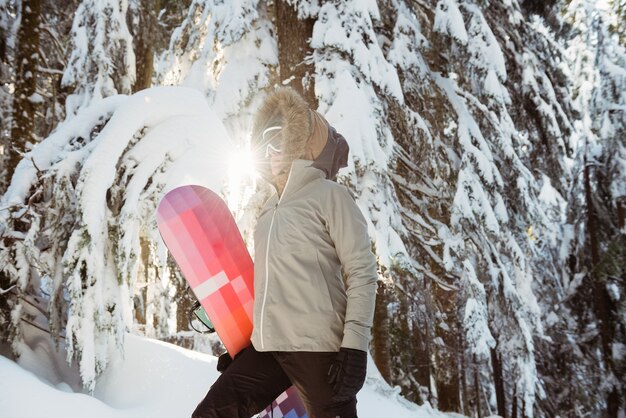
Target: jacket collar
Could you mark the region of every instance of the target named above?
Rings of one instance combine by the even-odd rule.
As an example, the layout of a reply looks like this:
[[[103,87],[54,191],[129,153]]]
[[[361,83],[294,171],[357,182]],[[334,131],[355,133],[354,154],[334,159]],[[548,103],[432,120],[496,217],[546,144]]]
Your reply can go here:
[[[325,172],[313,166],[313,161],[310,160],[296,159],[292,163],[286,184],[282,195],[278,201],[281,201],[315,179],[326,177]],[[277,194],[274,195],[278,198]]]

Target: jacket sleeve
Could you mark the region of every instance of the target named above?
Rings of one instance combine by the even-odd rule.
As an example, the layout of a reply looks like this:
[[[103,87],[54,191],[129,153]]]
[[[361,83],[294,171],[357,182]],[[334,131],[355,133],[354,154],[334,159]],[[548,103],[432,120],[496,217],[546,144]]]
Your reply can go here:
[[[370,331],[373,320],[375,306],[377,273],[376,260],[371,250],[371,243],[368,234],[366,221],[351,193],[345,186],[336,185],[332,188],[331,197],[328,202],[327,226],[329,234],[333,242],[344,273],[347,297],[347,304],[343,337],[341,347],[353,348],[367,351],[370,338]]]

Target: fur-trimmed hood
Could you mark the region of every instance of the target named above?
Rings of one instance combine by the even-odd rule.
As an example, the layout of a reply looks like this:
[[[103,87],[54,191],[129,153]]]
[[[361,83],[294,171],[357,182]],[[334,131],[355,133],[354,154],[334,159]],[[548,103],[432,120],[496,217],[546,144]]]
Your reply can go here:
[[[303,157],[306,150],[306,145],[312,130],[312,124],[310,110],[305,100],[292,89],[288,88],[281,88],[267,97],[258,111],[255,118],[252,135],[254,148],[264,148],[262,133],[268,127],[277,125],[282,126],[283,143],[282,147],[285,160],[290,161]]]
[[[301,159],[314,161],[313,165],[326,173],[327,178],[334,179],[339,168],[346,166],[349,147],[344,138],[336,132],[318,112],[311,110],[306,102],[294,89],[286,87],[278,89],[267,97],[256,114],[252,132],[252,145],[259,160],[263,160],[266,145],[263,141],[262,132],[270,126],[282,126],[282,132],[283,140],[282,147],[285,166],[289,167],[294,160]],[[261,173],[265,178],[269,178],[269,164],[263,164],[260,168]]]

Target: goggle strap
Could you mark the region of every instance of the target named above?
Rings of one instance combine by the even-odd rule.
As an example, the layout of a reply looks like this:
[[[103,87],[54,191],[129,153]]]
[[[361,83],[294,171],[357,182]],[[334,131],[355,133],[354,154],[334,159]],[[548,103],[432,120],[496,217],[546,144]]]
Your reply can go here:
[[[282,126],[271,126],[264,130],[262,134],[262,137],[265,138],[265,135],[270,132],[277,130],[281,130],[282,128]]]

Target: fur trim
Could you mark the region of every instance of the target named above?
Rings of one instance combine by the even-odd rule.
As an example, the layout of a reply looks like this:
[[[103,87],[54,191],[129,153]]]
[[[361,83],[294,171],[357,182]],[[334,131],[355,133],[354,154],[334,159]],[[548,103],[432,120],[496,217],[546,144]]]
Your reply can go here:
[[[265,148],[262,137],[263,130],[272,125],[281,125],[283,138],[282,148],[286,164],[305,156],[307,152],[307,143],[312,133],[312,117],[307,103],[296,91],[288,87],[278,89],[267,97],[256,114],[252,134],[252,144],[254,148],[260,151]]]

